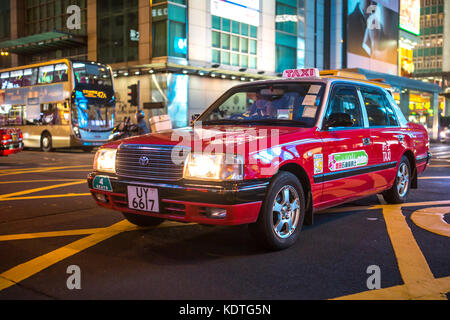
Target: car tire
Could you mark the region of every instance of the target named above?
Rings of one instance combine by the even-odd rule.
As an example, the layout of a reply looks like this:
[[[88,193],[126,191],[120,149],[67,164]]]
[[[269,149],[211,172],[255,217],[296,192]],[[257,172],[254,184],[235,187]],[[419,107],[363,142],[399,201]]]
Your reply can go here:
[[[131,223],[138,226],[145,227],[153,227],[157,226],[161,224],[165,221],[164,219],[147,216],[145,216],[137,214],[122,212],[123,216]]]
[[[395,180],[392,188],[382,193],[384,199],[387,203],[394,204],[400,204],[406,202],[407,198],[409,192],[411,187],[412,173],[411,166],[407,157],[403,156],[401,159],[397,169]]]
[[[293,245],[296,241],[303,225],[305,214],[305,197],[302,185],[296,176],[288,172],[279,172],[273,179],[269,187],[258,218],[257,222],[248,226],[250,234],[261,244],[266,248],[272,250],[280,250],[285,249]]]
[[[53,150],[52,141],[52,137],[50,133],[46,132],[42,134],[41,141],[41,150],[45,152],[50,152]]]

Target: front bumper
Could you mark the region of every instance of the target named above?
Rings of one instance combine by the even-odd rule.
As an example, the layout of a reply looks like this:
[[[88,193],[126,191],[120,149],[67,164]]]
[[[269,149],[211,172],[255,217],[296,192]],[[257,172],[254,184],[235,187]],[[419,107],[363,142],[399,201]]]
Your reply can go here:
[[[16,142],[18,143],[13,143],[5,145],[0,147],[0,156],[5,156],[17,153],[22,151],[24,146],[23,143],[24,142]]]
[[[97,204],[103,207],[123,212],[144,215],[182,222],[191,222],[215,225],[236,225],[247,224],[256,222],[269,184],[269,180],[260,180],[248,182],[232,183],[215,183],[207,184],[199,182],[181,182],[173,184],[135,180],[124,180],[117,177],[93,172],[88,175],[88,184],[91,192]],[[128,208],[127,189],[128,185],[157,188],[160,200],[160,213],[139,211]],[[93,188],[93,180],[97,175],[108,176],[111,183],[112,191],[104,191]],[[223,209],[227,214],[221,218],[211,218],[208,213],[211,208]],[[96,194],[105,194],[105,201],[98,201]]]

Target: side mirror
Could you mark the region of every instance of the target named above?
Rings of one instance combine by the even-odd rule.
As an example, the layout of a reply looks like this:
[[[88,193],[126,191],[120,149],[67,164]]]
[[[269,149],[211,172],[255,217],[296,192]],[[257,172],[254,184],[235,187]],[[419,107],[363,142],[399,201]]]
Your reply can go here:
[[[200,114],[193,114],[191,117],[191,122],[190,120],[191,127],[195,121],[199,118]]]
[[[353,122],[350,115],[349,115],[345,113],[333,113],[335,114],[331,114],[327,121],[326,120],[325,127],[327,129],[333,127],[349,127],[353,126]]]

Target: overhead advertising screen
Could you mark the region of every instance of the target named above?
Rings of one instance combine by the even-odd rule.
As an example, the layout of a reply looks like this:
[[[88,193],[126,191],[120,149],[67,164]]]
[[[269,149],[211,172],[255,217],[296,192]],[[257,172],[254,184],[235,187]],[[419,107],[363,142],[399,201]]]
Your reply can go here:
[[[375,1],[359,0],[348,0],[347,31],[347,66],[350,68],[361,68],[393,74],[397,74],[398,44],[398,35],[399,5],[398,0],[379,0]]]
[[[399,20],[400,24],[400,28],[406,31],[416,35],[420,35],[420,0],[400,0],[400,15]]]
[[[260,22],[260,0],[211,0],[211,14],[217,16],[236,21],[248,24],[255,26],[259,26]]]

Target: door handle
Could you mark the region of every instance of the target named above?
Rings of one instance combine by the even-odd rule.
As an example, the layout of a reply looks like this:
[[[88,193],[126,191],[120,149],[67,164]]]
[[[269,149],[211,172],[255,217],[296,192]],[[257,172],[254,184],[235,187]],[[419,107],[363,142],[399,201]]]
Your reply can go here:
[[[364,146],[368,146],[371,145],[371,139],[369,138],[363,138],[363,144]]]

